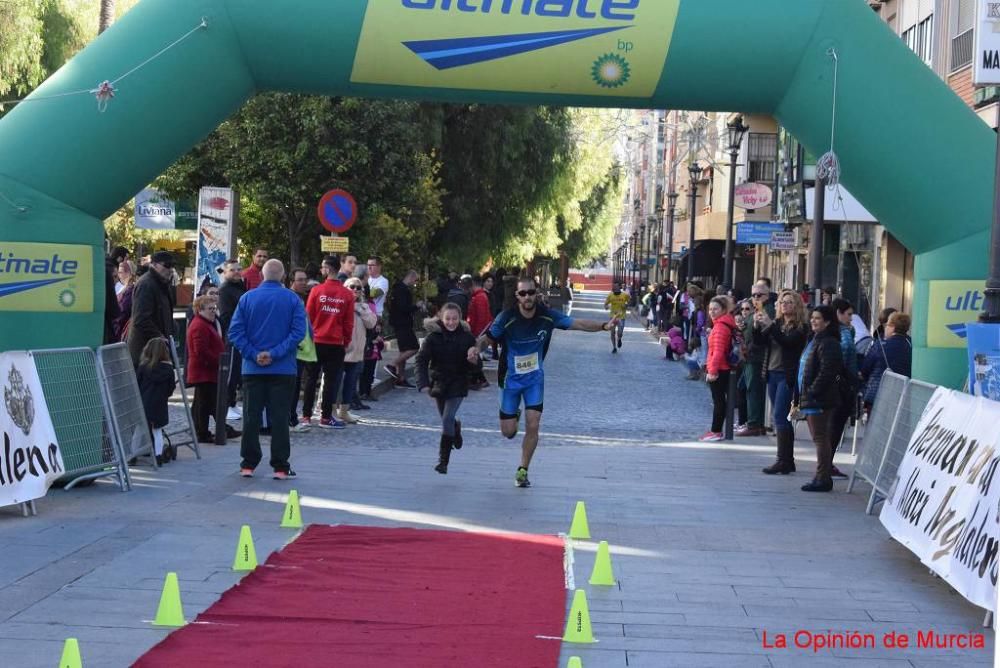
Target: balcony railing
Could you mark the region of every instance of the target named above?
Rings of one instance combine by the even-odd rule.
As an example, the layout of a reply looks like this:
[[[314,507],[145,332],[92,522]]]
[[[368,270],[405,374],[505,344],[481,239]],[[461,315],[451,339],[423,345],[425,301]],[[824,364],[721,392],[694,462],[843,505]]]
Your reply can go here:
[[[951,52],[950,69],[953,72],[964,67],[972,62],[974,39],[974,30],[970,29],[965,32],[953,38],[951,42]]]

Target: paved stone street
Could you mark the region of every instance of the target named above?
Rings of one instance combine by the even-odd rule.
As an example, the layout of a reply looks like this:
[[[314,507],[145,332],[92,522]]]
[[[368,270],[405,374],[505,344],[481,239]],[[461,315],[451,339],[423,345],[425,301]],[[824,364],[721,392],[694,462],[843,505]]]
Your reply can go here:
[[[905,548],[889,539],[876,518],[864,516],[867,487],[848,497],[841,481],[833,494],[806,495],[799,490],[815,460],[805,434],[800,434],[798,475],[768,478],[758,471],[774,458],[770,438],[748,439],[737,444],[700,444],[693,440],[707,429],[711,404],[705,384],[685,381],[682,365],[663,361],[660,346],[632,322],[621,354],[611,355],[607,334],[558,333],[547,362],[547,388],[542,442],[531,471],[532,489],[512,486],[520,442],[509,443],[498,434],[496,387],[472,394],[461,409],[467,446],[454,454],[448,476],[436,475],[436,414],[428,397],[394,389],[364,415],[366,423],[343,431],[293,435],[293,459],[306,522],[555,533],[568,531],[575,501],[586,500],[594,542],[578,542],[574,547],[576,584],[587,589],[597,645],[563,647],[561,666],[572,655],[581,655],[585,668],[697,666],[967,666],[992,662],[992,632],[986,632],[986,650],[882,649],[882,634],[927,632],[980,633],[983,614],[932,576]],[[56,666],[64,637],[79,637],[85,666],[126,666],[167,634],[150,626],[166,571],[178,572],[187,619],[193,618],[239,579],[230,569],[241,524],[251,524],[260,561],[295,535],[278,527],[288,485],[261,476],[249,481],[237,477],[238,447],[204,446],[200,463],[188,451],[162,471],[135,468],[136,490],[124,495],[108,482],[68,492],[56,489],[38,503],[39,516],[23,520],[15,507],[0,510],[0,665],[20,668]],[[879,649],[796,650],[764,647],[763,639],[798,631],[875,633]],[[618,587],[601,589],[586,585],[598,539],[610,541]],[[573,315],[599,318],[601,296],[581,295]],[[838,466],[850,470],[850,456],[838,456]]]

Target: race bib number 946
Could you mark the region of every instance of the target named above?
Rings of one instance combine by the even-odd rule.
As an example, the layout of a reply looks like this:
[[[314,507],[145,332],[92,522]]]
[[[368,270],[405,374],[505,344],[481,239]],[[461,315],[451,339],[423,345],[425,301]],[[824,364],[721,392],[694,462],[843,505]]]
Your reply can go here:
[[[522,375],[530,373],[539,370],[539,357],[537,353],[530,354],[532,355],[519,356],[515,356],[515,374]]]

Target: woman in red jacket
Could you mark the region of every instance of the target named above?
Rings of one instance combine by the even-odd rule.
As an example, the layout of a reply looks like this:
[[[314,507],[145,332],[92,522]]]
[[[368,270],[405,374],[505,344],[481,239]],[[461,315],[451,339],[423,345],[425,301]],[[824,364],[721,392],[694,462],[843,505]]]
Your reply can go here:
[[[732,311],[732,300],[726,296],[715,296],[709,304],[708,312],[711,322],[711,330],[708,338],[707,367],[707,379],[711,392],[713,403],[713,416],[711,429],[698,440],[704,442],[723,441],[722,430],[726,416],[729,382],[729,378],[732,371],[729,361],[729,355],[737,327]]]
[[[201,296],[195,299],[193,305],[194,315],[187,330],[186,339],[187,362],[186,371],[186,383],[194,388],[194,399],[192,407],[192,414],[198,443],[214,443],[214,439],[209,429],[209,417],[215,417],[217,393],[217,381],[220,358],[225,348],[220,329],[216,321],[218,307],[216,297]],[[226,425],[227,438],[234,438],[241,433]]]

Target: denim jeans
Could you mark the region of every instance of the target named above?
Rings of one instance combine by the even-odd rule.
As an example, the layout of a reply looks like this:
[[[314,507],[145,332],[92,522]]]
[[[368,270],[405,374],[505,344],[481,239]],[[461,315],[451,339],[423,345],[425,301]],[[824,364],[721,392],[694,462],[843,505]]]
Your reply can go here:
[[[348,408],[354,400],[357,394],[358,381],[363,368],[363,362],[344,362],[344,372],[341,396],[341,403]]]
[[[783,370],[769,371],[767,376],[768,382],[767,392],[773,408],[773,419],[775,430],[793,430],[792,424],[788,421],[787,417],[791,407],[792,393],[786,381],[786,376]]]

